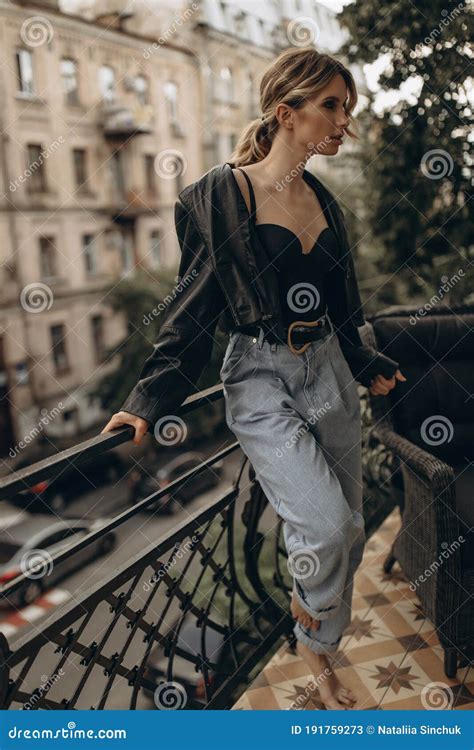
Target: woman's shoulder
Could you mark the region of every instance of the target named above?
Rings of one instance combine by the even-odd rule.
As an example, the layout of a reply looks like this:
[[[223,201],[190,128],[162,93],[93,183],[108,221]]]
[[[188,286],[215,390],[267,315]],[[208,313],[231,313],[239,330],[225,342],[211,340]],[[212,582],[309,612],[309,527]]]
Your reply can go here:
[[[248,184],[246,179],[240,168],[232,167],[232,172],[240,190],[244,198],[247,208],[247,209],[250,214],[251,208],[250,193]]]

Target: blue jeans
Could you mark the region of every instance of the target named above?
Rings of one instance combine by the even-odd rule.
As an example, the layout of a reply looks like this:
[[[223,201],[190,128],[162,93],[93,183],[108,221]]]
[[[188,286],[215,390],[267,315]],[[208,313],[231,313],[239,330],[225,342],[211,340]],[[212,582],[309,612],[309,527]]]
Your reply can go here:
[[[362,511],[363,485],[362,477],[360,404],[357,385],[341,350],[337,336],[331,323],[330,333],[311,344],[303,354],[293,354],[286,344],[257,339],[238,331],[231,333],[220,372],[224,390],[227,424],[254,468],[256,477],[275,511],[284,520],[283,531],[288,557],[288,567],[293,579],[293,592],[301,606],[321,623],[318,630],[308,629],[295,622],[295,637],[319,655],[335,651],[350,621],[354,573],[361,560],[366,539]]]

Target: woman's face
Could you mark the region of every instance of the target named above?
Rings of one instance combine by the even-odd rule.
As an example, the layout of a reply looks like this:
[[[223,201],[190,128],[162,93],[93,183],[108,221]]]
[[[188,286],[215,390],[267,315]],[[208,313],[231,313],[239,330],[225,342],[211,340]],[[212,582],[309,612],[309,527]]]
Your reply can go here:
[[[343,104],[348,98],[347,86],[342,76],[338,73],[325,88],[314,97],[306,102],[302,108],[294,111],[294,127],[298,142],[307,149],[310,154],[332,155],[337,153],[342,142],[339,138],[344,137],[344,131],[350,121]]]

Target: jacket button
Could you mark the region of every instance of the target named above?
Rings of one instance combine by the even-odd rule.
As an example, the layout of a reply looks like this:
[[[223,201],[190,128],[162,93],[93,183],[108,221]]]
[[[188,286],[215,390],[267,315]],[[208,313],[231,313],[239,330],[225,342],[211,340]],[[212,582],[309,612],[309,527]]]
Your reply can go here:
[[[346,278],[350,278],[351,274],[351,269],[349,268],[347,268],[346,273]]]
[[[254,337],[252,340],[254,344],[255,343],[257,342],[257,338]]]

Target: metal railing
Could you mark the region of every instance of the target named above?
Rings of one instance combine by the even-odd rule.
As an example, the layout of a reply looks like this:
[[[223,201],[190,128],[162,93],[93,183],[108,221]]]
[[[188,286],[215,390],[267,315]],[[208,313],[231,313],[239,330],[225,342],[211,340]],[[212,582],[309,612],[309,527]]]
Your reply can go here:
[[[0,632],[0,708],[27,709],[151,708],[228,709],[243,691],[252,671],[283,635],[293,641],[293,621],[288,611],[290,585],[285,581],[286,555],[282,539],[282,524],[269,505],[245,455],[236,476],[212,501],[179,523],[173,529],[124,564],[79,599],[74,599],[56,608],[43,624],[16,640],[12,646]],[[133,435],[133,427],[122,427],[111,433],[105,433],[19,471],[0,481],[0,500],[8,497],[55,473],[72,461],[78,462],[128,441]],[[106,525],[82,538],[77,544],[50,557],[52,565],[58,565],[72,555],[97,541],[194,476],[239,449],[239,442],[233,442],[166,486],[110,519]],[[221,383],[188,398],[177,412],[183,414],[224,396]],[[0,588],[0,599],[8,599],[26,583],[24,573]]]

